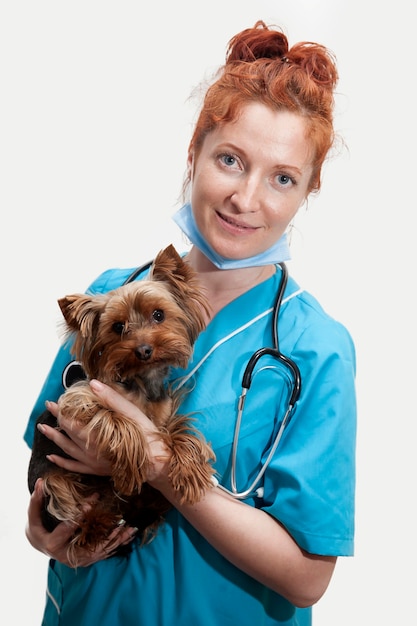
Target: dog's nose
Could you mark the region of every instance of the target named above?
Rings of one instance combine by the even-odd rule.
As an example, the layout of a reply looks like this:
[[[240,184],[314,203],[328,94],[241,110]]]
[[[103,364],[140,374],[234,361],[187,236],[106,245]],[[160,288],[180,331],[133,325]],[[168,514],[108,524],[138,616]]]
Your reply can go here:
[[[136,357],[140,360],[148,360],[151,358],[152,354],[152,348],[151,346],[147,344],[143,344],[143,345],[137,347],[135,351],[135,353]]]

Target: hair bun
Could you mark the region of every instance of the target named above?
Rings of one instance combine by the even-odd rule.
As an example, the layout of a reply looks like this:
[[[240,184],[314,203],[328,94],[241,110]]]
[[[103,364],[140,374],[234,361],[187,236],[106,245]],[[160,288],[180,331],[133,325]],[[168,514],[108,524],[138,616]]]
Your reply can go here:
[[[298,66],[317,84],[325,88],[333,89],[337,83],[338,77],[335,60],[330,52],[322,45],[310,42],[297,43],[289,50],[287,36],[281,31],[268,28],[263,21],[258,21],[253,28],[245,29],[230,40],[226,55],[226,65],[241,62],[254,62],[261,59],[279,60],[289,66]]]
[[[232,63],[241,61],[246,62],[252,62],[258,59],[279,59],[286,56],[288,49],[288,42],[287,38],[282,32],[269,29],[263,21],[258,21],[253,28],[246,29],[241,32],[230,40],[226,55],[226,63]]]
[[[338,78],[334,56],[327,48],[319,44],[308,42],[303,42],[294,45],[288,53],[288,60],[302,68],[316,83],[333,90],[337,82]]]

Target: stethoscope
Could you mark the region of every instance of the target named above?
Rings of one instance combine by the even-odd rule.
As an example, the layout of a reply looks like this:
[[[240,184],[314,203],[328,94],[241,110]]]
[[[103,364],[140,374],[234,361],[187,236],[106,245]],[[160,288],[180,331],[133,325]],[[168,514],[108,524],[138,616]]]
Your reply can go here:
[[[230,477],[230,490],[215,480],[215,484],[230,495],[237,499],[242,500],[252,497],[262,498],[264,489],[259,485],[275,453],[282,438],[285,429],[289,422],[296,403],[299,397],[301,389],[301,376],[300,371],[296,363],[288,357],[281,353],[279,346],[278,329],[278,320],[280,308],[288,280],[288,271],[285,263],[278,263],[282,271],[282,275],[273,308],[272,323],[272,337],[273,347],[264,347],[259,349],[252,355],[247,364],[242,379],[242,390],[238,402],[238,407],[232,446]],[[251,484],[244,491],[239,491],[236,478],[238,446],[243,413],[246,397],[251,385],[255,368],[261,359],[267,355],[279,361],[287,370],[290,374],[291,380],[291,391],[285,413],[269,453]],[[150,261],[134,270],[122,284],[127,284],[133,281],[142,273],[151,267],[153,261]],[[74,361],[71,365],[80,365]]]
[[[259,498],[263,497],[263,487],[258,486],[278,447],[286,427],[290,420],[295,404],[299,397],[301,390],[301,376],[300,371],[296,363],[288,357],[281,353],[279,346],[278,331],[278,318],[281,305],[288,279],[288,271],[285,263],[278,263],[282,271],[282,275],[273,309],[272,322],[273,347],[264,347],[257,350],[250,358],[245,369],[242,380],[242,391],[238,403],[238,409],[233,439],[231,465],[230,478],[231,489],[224,488],[221,484],[217,485],[235,498],[242,500],[254,496]],[[238,445],[242,418],[246,397],[251,385],[254,370],[256,365],[264,356],[271,356],[284,365],[291,375],[291,392],[286,410],[276,436],[267,457],[258,473],[248,488],[239,492],[236,481],[236,472]]]

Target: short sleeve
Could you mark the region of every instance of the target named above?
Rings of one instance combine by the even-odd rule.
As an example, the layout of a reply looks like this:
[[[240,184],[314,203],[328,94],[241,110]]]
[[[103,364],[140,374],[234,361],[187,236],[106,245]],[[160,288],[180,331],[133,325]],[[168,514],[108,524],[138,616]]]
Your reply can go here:
[[[322,320],[306,327],[293,348],[292,358],[301,365],[302,392],[291,420],[285,431],[280,446],[265,475],[264,492],[265,510],[280,521],[303,549],[311,553],[338,556],[353,554],[356,426],[355,353],[350,335],[342,325],[329,318],[323,316]]]

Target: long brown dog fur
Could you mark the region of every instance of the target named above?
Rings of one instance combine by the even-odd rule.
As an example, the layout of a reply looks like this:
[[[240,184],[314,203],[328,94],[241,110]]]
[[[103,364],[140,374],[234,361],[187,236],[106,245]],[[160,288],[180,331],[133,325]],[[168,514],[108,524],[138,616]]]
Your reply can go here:
[[[65,320],[64,336],[72,341],[71,352],[82,364],[88,379],[96,378],[122,392],[156,424],[171,453],[169,477],[182,502],[196,503],[212,485],[214,453],[199,432],[195,430],[189,417],[177,413],[180,397],[165,383],[170,367],[186,367],[191,356],[196,338],[205,327],[208,303],[198,284],[194,271],[178,254],[172,245],[157,254],[147,279],[126,284],[108,293],[96,295],[80,294],[68,295],[58,301]],[[59,399],[60,413],[75,424],[84,426],[88,437],[93,437],[99,454],[111,462],[112,474],[109,478],[77,474],[62,469],[47,460],[45,456],[57,451],[48,439],[36,431],[28,475],[29,489],[33,490],[37,477],[43,476],[46,505],[45,524],[51,531],[59,520],[78,525],[68,554],[72,564],[76,566],[76,549],[78,545],[94,551],[117,525],[124,522],[136,527],[143,542],[151,540],[171,506],[162,495],[146,483],[150,459],[146,437],[136,421],[102,406],[86,380],[74,383]],[[37,421],[53,424],[55,419],[46,411]]]

